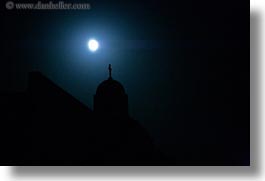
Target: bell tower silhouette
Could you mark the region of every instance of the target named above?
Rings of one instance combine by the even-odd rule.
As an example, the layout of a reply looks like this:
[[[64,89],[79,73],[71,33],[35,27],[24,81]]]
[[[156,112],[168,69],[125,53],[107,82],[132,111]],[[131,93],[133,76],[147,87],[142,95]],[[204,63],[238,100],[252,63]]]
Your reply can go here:
[[[94,111],[96,114],[100,114],[104,116],[125,117],[129,116],[128,115],[128,97],[122,84],[112,78],[112,68],[110,63],[108,68],[109,72],[109,78],[101,83],[99,85],[97,88],[96,93],[94,96]]]

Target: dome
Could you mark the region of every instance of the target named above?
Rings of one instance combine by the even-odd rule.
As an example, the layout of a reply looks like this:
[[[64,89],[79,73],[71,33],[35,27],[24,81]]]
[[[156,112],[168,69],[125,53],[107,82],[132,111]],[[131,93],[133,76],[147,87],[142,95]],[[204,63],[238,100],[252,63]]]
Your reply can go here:
[[[123,95],[125,94],[125,90],[121,83],[119,83],[119,82],[115,80],[110,77],[111,78],[109,78],[101,83],[99,85],[96,92],[97,95]]]
[[[109,63],[109,78],[101,83],[99,85],[97,88],[96,93],[94,96],[94,109],[95,113],[105,115],[111,115],[117,117],[121,117],[128,116],[128,97],[122,84],[112,78],[111,73],[111,66]]]

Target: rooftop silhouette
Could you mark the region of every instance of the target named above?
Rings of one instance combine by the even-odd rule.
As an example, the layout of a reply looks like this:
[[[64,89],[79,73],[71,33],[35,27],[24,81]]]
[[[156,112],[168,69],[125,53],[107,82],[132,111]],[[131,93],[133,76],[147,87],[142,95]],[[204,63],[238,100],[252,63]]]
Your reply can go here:
[[[101,83],[98,87],[94,99],[94,112],[90,109],[39,72],[32,72],[29,74],[28,87],[26,91],[22,93],[13,93],[5,94],[6,101],[1,105],[5,111],[4,119],[5,117],[4,127],[9,128],[15,125],[21,125],[14,131],[12,142],[4,144],[8,149],[2,151],[6,156],[4,162],[6,164],[21,164],[44,165],[48,164],[69,165],[160,165],[169,164],[169,160],[160,153],[153,144],[152,140],[146,130],[135,120],[129,117],[128,112],[128,98],[122,85],[111,77],[111,66],[109,66],[109,78]],[[15,150],[17,151],[18,146],[20,151],[14,155]]]

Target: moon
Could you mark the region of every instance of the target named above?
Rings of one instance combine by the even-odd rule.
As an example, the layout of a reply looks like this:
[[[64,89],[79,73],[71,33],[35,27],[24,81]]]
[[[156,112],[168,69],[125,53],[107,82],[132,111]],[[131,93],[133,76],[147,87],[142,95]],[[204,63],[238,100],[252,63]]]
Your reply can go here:
[[[94,39],[90,39],[88,42],[88,49],[93,52],[97,51],[99,47],[99,45],[98,41]]]

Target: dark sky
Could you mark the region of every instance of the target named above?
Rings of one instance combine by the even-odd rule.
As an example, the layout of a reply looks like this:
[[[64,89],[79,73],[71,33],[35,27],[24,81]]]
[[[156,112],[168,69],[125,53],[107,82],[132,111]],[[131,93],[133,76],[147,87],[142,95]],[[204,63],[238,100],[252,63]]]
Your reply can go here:
[[[27,72],[34,70],[38,70],[92,109],[93,98],[98,84],[108,77],[107,65],[111,63],[113,70],[113,78],[121,82],[124,86],[129,98],[129,111],[131,116],[137,120],[148,130],[155,141],[163,150],[171,155],[184,147],[189,148],[193,155],[200,154],[207,148],[230,150],[224,147],[235,145],[234,152],[248,147],[249,113],[249,1],[232,1],[228,3],[221,1],[207,1],[187,0],[183,1],[153,0],[142,1],[138,0],[130,1],[97,1],[67,1],[71,2],[87,2],[91,4],[91,10],[52,10],[6,10],[2,5],[1,26],[1,61],[0,72],[1,90],[25,90],[27,83]],[[96,38],[100,43],[100,49],[95,53],[88,52],[87,43],[88,38]]]

